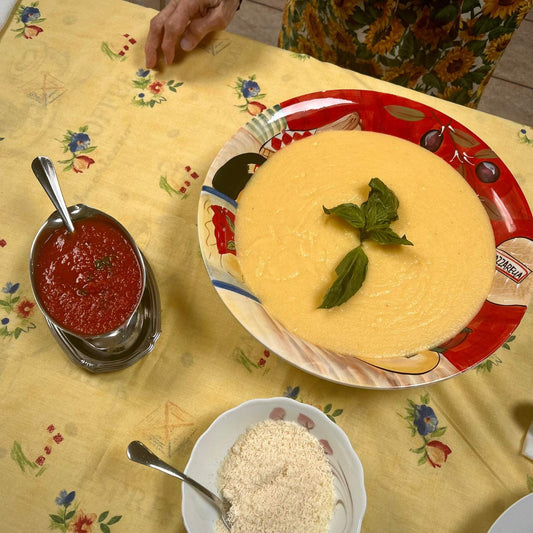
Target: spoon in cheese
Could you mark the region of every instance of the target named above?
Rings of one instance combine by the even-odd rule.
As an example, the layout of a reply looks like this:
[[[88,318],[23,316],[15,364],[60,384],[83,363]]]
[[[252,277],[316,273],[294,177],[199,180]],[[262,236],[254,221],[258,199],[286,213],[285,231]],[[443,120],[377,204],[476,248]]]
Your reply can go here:
[[[50,159],[44,156],[37,156],[32,162],[31,166],[35,175],[49,197],[62,219],[69,232],[74,232],[74,227],[60,189],[58,178],[54,166]]]
[[[187,483],[193,487],[198,491],[217,507],[220,513],[221,519],[228,530],[231,530],[228,514],[231,504],[226,500],[219,497],[202,485],[193,479],[169,465],[158,457],[139,441],[132,441],[128,446],[127,451],[127,455],[129,459],[140,464],[150,467],[177,478]]]

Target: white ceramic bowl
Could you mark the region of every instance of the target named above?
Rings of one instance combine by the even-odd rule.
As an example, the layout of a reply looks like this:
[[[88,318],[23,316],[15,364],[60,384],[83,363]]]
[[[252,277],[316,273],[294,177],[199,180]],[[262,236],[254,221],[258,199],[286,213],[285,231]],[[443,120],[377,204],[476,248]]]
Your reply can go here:
[[[281,397],[250,400],[220,415],[200,437],[193,449],[184,472],[217,494],[217,473],[229,450],[240,435],[252,425],[272,417],[300,423],[308,427],[310,433],[323,442],[326,450],[331,451],[327,456],[331,466],[337,499],[333,516],[329,526],[329,533],[359,533],[366,507],[366,494],[364,486],[364,477],[362,465],[348,438],[341,428],[315,407],[287,398]],[[218,518],[217,510],[206,499],[190,486],[182,484],[182,516],[188,533],[207,533],[215,531],[215,523]]]
[[[489,529],[488,533],[529,533],[532,531],[533,517],[533,492],[517,501],[504,511]]]

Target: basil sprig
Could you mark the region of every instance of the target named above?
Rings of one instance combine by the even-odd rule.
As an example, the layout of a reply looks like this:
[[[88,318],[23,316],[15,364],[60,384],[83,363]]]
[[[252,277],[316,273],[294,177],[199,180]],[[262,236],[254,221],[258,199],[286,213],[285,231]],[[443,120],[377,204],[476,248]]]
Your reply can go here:
[[[361,287],[366,277],[368,262],[368,258],[361,245],[363,240],[370,239],[382,245],[414,245],[404,235],[400,236],[390,228],[390,224],[398,218],[397,210],[399,206],[399,202],[395,194],[379,178],[372,178],[369,183],[370,191],[367,200],[361,206],[351,203],[344,203],[332,208],[323,207],[324,213],[328,215],[332,214],[344,220],[359,232],[361,244],[357,247],[348,252],[336,268],[337,279],[327,291],[319,308],[329,308],[341,305],[353,296]]]

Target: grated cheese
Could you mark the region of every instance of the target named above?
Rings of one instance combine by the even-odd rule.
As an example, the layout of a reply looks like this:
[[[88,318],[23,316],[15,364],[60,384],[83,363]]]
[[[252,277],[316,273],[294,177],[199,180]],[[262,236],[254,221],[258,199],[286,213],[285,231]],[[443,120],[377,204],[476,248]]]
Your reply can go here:
[[[294,422],[279,420],[266,420],[250,427],[238,439],[228,453],[218,473],[219,490],[223,496],[231,502],[230,520],[232,533],[322,533],[326,532],[333,512],[335,498],[332,473],[322,445],[306,428]]]

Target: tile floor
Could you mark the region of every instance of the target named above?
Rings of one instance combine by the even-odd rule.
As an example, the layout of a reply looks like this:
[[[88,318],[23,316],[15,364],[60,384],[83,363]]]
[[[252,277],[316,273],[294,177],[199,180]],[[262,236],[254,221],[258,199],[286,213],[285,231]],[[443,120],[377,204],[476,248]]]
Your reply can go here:
[[[479,105],[480,110],[512,120],[524,125],[533,126],[533,10],[531,10],[512,39],[485,90]],[[248,37],[273,46],[277,46],[277,38],[281,24],[282,12],[285,0],[244,0],[239,11],[226,30],[230,32]],[[158,9],[166,4],[166,0],[129,0],[135,3]]]

